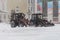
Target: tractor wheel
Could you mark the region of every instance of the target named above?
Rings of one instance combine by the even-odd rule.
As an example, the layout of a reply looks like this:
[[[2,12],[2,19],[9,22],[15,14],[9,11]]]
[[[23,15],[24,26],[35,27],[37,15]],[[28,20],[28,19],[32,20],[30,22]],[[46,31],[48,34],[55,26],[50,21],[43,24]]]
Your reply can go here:
[[[16,27],[16,26],[14,22],[14,21],[11,22],[11,26],[12,28]]]

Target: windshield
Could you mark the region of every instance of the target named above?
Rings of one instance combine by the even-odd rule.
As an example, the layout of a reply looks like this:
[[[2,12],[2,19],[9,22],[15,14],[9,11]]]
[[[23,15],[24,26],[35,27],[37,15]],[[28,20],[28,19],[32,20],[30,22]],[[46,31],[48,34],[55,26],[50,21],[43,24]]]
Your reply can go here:
[[[38,18],[42,19],[42,16],[40,15],[36,15],[32,15],[31,19],[34,20],[37,18],[37,16],[39,17]]]

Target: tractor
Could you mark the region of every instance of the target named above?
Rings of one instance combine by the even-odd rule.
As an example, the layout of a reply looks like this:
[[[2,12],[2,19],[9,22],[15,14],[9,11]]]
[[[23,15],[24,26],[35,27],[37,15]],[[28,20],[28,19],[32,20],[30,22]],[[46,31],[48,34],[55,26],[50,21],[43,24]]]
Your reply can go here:
[[[20,28],[20,23],[22,27],[24,25],[20,22],[20,18],[21,19],[26,15],[23,13],[13,13],[11,16],[11,21],[10,19],[11,27],[14,27],[19,26]]]
[[[35,25],[37,27],[38,26],[42,26],[40,27],[44,26],[45,27],[50,26],[54,26],[54,23],[52,23],[49,21],[42,18],[42,15],[44,14],[39,13],[36,13],[32,14],[30,22],[32,23],[29,25]]]

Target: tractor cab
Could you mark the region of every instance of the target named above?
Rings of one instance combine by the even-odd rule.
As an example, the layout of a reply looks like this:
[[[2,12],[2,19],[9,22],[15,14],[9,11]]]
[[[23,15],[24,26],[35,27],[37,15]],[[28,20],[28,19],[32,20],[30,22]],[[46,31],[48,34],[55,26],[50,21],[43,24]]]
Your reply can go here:
[[[38,24],[40,19],[42,19],[42,14],[40,13],[35,13],[31,15],[31,21],[30,19],[31,25],[37,25]]]

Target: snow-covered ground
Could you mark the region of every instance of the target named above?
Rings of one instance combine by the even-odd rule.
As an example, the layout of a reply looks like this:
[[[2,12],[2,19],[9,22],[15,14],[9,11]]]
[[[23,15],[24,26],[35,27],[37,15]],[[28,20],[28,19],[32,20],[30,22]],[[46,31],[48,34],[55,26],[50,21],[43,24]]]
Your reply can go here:
[[[9,24],[4,23],[0,23],[0,40],[60,40],[60,24],[56,24],[55,26],[51,27],[21,27],[11,28]]]

